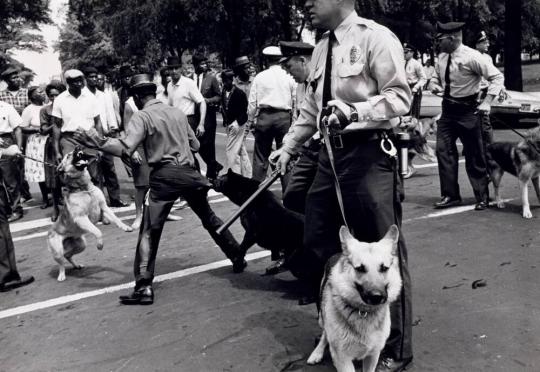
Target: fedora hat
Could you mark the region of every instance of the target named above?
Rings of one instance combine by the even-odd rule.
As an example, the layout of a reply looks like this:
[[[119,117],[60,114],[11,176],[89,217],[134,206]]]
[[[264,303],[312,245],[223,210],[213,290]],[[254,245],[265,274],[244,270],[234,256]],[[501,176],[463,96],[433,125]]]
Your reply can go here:
[[[167,58],[167,67],[172,68],[179,67],[183,66],[182,65],[180,58],[176,56],[172,56]]]
[[[132,90],[140,88],[149,86],[153,86],[156,87],[156,85],[153,81],[153,77],[149,74],[135,74],[137,75],[133,75],[130,81],[130,89]]]
[[[246,56],[240,56],[235,59],[235,67],[244,66],[242,65],[250,64],[250,61],[248,57]]]

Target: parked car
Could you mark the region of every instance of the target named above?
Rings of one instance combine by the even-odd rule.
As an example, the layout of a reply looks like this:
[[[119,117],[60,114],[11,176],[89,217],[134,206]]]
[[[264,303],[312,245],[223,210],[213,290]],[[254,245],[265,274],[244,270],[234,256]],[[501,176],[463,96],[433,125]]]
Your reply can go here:
[[[540,92],[527,92],[507,91],[507,98],[501,102],[497,99],[494,100],[491,112],[492,122],[495,127],[503,128],[505,123],[515,128],[527,128],[538,125],[538,119],[540,119]],[[442,97],[434,94],[429,91],[424,91],[422,99],[420,117],[433,117],[441,114],[441,107]]]

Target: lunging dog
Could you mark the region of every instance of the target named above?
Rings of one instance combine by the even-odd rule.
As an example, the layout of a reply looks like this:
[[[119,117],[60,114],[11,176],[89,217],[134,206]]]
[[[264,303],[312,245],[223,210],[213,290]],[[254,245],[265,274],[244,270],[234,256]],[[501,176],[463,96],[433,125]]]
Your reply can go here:
[[[307,364],[315,364],[322,361],[325,349],[329,346],[333,362],[338,372],[354,371],[353,360],[363,360],[363,372],[371,372],[375,371],[379,356],[390,333],[390,303],[397,299],[400,292],[402,283],[399,271],[397,248],[399,233],[397,226],[393,224],[381,241],[370,243],[360,242],[354,238],[346,227],[342,226],[339,233],[343,252],[332,257],[326,266],[325,275],[321,284],[321,300],[319,316],[319,323],[323,330],[319,343],[307,360]]]
[[[517,143],[513,142],[496,142],[489,145],[487,151],[488,167],[493,184],[496,202],[498,208],[504,208],[504,203],[501,198],[499,190],[501,179],[504,173],[507,172],[517,177],[519,181],[519,185],[521,193],[522,211],[522,216],[528,219],[533,217],[530,208],[528,192],[528,182],[532,181],[537,197],[540,203],[540,127],[529,132],[522,141]]]
[[[89,233],[95,236],[98,250],[103,250],[102,233],[95,225],[102,216],[113,223],[124,231],[129,232],[134,230],[122,222],[107,205],[102,191],[91,182],[90,175],[87,169],[88,157],[80,148],[76,148],[73,152],[66,154],[57,168],[63,182],[64,205],[58,218],[52,226],[48,233],[48,248],[59,267],[58,281],[66,280],[65,271],[66,259],[78,270],[84,267],[75,263],[72,257],[76,254],[81,253],[86,247],[85,234]]]

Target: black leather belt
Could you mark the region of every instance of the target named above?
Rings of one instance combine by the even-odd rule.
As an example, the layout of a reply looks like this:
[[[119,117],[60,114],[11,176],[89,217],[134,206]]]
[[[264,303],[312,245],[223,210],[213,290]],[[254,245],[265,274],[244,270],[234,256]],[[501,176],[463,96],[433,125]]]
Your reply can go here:
[[[282,109],[270,107],[260,107],[259,110],[261,112],[271,113],[284,112],[290,112],[290,110],[286,109]]]
[[[11,138],[13,137],[13,133],[11,132],[7,132],[9,133],[2,133],[1,132],[0,137],[4,138],[8,137]]]
[[[337,149],[341,149],[356,146],[360,143],[363,143],[375,140],[383,139],[383,133],[385,133],[389,136],[393,135],[391,130],[360,130],[356,131],[338,135],[329,136],[330,141],[333,148]]]

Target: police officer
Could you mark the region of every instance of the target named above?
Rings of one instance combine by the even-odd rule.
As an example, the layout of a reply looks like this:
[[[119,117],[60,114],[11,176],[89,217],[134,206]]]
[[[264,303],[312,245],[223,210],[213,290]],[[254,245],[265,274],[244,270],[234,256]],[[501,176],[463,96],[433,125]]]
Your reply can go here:
[[[404,42],[403,46],[405,62],[405,68],[407,80],[413,96],[413,102],[412,100],[410,115],[413,117],[418,119],[420,116],[420,112],[422,96],[422,88],[425,84],[427,79],[424,69],[421,63],[414,58],[415,48],[410,44]]]
[[[316,132],[319,116],[327,117],[319,123],[326,129],[326,121],[331,127],[330,134],[322,133],[327,139],[319,154],[317,173],[307,196],[304,238],[307,274],[311,275],[314,295],[322,277],[324,265],[331,256],[341,251],[338,233],[340,226],[346,222],[358,240],[371,242],[379,240],[392,224],[401,225],[401,209],[397,165],[391,145],[391,130],[399,121],[398,116],[406,114],[410,110],[411,92],[406,80],[402,45],[396,36],[384,26],[358,16],[354,9],[356,1],[308,0],[305,4],[313,25],[318,28],[327,30],[315,48],[312,58],[312,70],[308,79],[308,92],[298,118],[285,138],[282,148],[274,153],[271,158],[283,172],[292,155]],[[399,234],[398,253],[403,285],[401,296],[391,307],[392,330],[378,365],[378,371],[401,371],[412,359],[411,334],[411,307],[410,278],[407,267],[407,254],[403,234]],[[335,180],[339,180],[340,194],[336,189]],[[324,106],[329,106],[334,112],[323,111]],[[382,143],[388,154],[381,147]],[[341,194],[342,204],[338,199]]]
[[[461,22],[439,23],[437,41],[441,52],[436,69],[436,75],[432,81],[432,91],[436,93],[443,93],[442,112],[441,118],[438,122],[436,151],[437,155],[441,190],[441,200],[434,204],[435,208],[444,208],[461,204],[461,198],[458,180],[458,153],[456,145],[457,137],[462,141],[466,164],[466,170],[473,189],[476,200],[475,210],[485,210],[488,206],[488,178],[481,129],[481,116],[489,114],[492,101],[500,92],[504,84],[504,77],[491,63],[487,63],[480,53],[462,43],[462,30],[465,24]],[[479,105],[477,100],[483,76],[489,83],[487,95]]]

